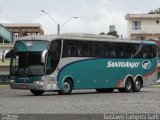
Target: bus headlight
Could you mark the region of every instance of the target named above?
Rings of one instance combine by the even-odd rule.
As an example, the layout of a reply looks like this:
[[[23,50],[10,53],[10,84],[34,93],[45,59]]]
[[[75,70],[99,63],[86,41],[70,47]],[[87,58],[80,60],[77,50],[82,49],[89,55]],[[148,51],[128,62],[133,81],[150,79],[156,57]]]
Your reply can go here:
[[[37,84],[43,86],[44,85],[44,81],[35,81],[32,83]]]
[[[50,79],[51,81],[55,81],[55,77],[56,77],[53,73],[51,76],[50,74]]]
[[[11,79],[13,80],[10,80],[11,83],[15,83],[15,80]]]

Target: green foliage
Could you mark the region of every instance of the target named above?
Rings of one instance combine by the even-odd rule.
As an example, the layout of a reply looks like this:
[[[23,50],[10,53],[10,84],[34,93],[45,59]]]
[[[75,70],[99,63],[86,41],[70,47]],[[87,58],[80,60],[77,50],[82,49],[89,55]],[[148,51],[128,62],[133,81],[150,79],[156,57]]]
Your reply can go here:
[[[152,10],[147,14],[160,14],[160,8],[157,8],[159,9]]]
[[[99,35],[106,35],[104,34],[106,33],[103,32],[99,33]]]
[[[112,35],[116,37],[120,37],[119,36],[117,33],[117,31],[110,31],[112,32],[108,32],[107,35]]]

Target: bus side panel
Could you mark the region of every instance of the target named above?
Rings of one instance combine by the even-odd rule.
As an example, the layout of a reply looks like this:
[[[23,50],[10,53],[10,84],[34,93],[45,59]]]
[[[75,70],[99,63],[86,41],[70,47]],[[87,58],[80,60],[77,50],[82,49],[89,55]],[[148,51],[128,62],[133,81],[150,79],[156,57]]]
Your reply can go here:
[[[150,61],[151,65],[150,63],[150,67],[148,63],[148,67],[149,67],[151,68],[147,68],[143,70],[143,74],[144,82],[143,86],[149,86],[155,84],[156,84],[157,78],[157,69],[158,71],[157,66],[157,59],[155,58],[152,59],[150,59],[146,61]],[[144,62],[147,60],[142,61]],[[142,65],[143,67],[143,62]]]
[[[71,76],[73,77],[74,85],[74,89],[83,89],[98,88],[115,87],[118,80],[116,81],[114,81],[113,77],[110,73],[106,72],[108,71],[106,66],[107,60],[105,59],[91,59],[87,60],[82,60],[74,62],[63,67],[58,76],[59,89],[60,87],[61,89],[61,85],[63,81],[66,76]]]
[[[74,85],[74,89],[83,89],[102,88],[116,88],[120,80],[124,80],[127,75],[131,75],[134,77],[133,78],[137,76],[139,74],[145,78],[144,84],[147,82],[151,82],[151,81],[156,79],[153,75],[152,73],[154,72],[157,66],[156,65],[156,60],[154,59],[147,60],[141,59],[105,59],[101,58],[103,59],[93,59],[81,60],[74,62],[68,64],[63,67],[62,68],[59,73],[57,79],[58,77],[58,85],[60,90],[62,87],[62,83],[66,77],[70,77],[73,79]],[[145,61],[149,61],[149,63],[148,63]],[[151,78],[152,75],[152,80],[150,80]],[[145,65],[143,65],[144,63],[145,62]],[[145,80],[149,79],[148,80],[148,81]]]

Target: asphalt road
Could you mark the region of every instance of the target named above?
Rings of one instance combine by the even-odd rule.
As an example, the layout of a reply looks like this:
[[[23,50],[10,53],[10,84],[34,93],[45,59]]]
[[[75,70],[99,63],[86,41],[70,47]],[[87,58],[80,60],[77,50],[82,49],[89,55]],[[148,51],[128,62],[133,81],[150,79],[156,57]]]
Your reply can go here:
[[[160,113],[160,87],[154,87],[144,88],[140,91],[142,92],[134,93],[119,93],[118,91],[114,91],[114,93],[96,93],[95,90],[90,90],[74,91],[72,95],[59,95],[56,93],[49,92],[41,96],[34,96],[29,92],[31,91],[19,90],[13,90],[11,89],[7,86],[0,86],[0,113],[4,113],[25,114],[93,114],[122,113],[138,113],[136,114],[145,113],[151,113],[155,114],[156,113]]]

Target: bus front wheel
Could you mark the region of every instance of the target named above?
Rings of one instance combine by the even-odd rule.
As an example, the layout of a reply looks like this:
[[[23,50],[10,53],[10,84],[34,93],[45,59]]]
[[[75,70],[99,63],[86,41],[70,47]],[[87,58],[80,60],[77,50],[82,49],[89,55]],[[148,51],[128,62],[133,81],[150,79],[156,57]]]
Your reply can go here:
[[[73,84],[71,80],[69,79],[67,79],[63,82],[62,89],[58,91],[58,94],[63,95],[67,95],[71,94],[73,88]]]
[[[120,93],[121,92],[131,92],[133,87],[133,83],[132,78],[127,78],[125,83],[125,87],[124,88],[120,88],[118,89]]]
[[[43,94],[44,92],[44,91],[32,90],[30,90],[32,94],[38,96]]]

